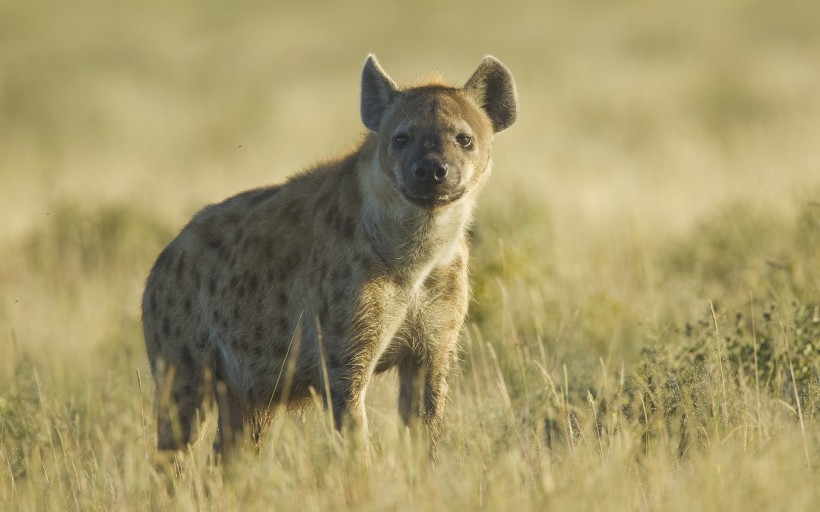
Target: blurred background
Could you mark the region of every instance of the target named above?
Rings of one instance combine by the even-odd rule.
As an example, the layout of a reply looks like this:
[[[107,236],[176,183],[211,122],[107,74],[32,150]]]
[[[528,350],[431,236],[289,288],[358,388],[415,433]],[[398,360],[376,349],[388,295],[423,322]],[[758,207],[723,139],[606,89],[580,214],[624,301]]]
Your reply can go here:
[[[400,83],[436,69],[458,85],[466,80],[486,53],[496,55],[512,69],[520,91],[520,121],[496,138],[495,173],[481,200],[475,232],[473,320],[486,330],[504,329],[505,318],[554,338],[580,316],[601,314],[609,323],[593,321],[583,338],[604,355],[628,352],[630,334],[648,321],[661,325],[677,321],[730,287],[748,295],[744,271],[784,260],[779,246],[792,215],[819,200],[820,162],[820,3],[799,0],[659,2],[638,1],[440,2],[114,2],[4,1],[0,2],[0,276],[3,292],[0,299],[1,359],[12,362],[25,350],[49,358],[64,350],[86,365],[87,347],[127,345],[141,358],[138,312],[142,284],[156,254],[200,207],[251,187],[273,183],[350,145],[362,131],[358,101],[360,69],[370,51]]]

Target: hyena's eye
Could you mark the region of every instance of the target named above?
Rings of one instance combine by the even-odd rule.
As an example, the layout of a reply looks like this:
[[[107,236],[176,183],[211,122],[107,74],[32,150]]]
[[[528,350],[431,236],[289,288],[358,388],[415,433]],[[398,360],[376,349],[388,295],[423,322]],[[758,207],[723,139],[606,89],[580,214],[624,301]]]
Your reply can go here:
[[[401,133],[394,136],[393,140],[394,144],[397,148],[402,148],[406,146],[408,144],[409,140],[409,136],[406,134]]]
[[[461,134],[457,135],[456,140],[461,147],[467,148],[471,147],[472,143],[472,139],[473,138],[468,135],[464,134]]]

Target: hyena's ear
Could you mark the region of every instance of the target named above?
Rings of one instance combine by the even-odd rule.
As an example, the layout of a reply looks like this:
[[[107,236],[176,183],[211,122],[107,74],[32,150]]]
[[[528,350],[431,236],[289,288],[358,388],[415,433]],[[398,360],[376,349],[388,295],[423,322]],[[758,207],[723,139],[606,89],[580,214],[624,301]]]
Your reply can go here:
[[[494,132],[499,132],[513,124],[517,117],[518,105],[518,96],[512,75],[506,66],[492,56],[486,56],[478,68],[464,86],[464,90],[468,92],[484,109],[492,121]]]
[[[363,123],[369,130],[378,131],[384,112],[397,95],[398,90],[396,85],[380,66],[374,55],[370,54],[365,63],[362,73],[361,107],[361,115]]]

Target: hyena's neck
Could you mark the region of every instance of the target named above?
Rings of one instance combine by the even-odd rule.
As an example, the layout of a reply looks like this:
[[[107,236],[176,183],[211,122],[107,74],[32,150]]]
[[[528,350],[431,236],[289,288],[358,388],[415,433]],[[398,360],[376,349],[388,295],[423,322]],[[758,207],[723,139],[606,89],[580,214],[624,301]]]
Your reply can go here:
[[[462,243],[471,219],[474,202],[473,195],[463,197],[455,204],[434,212],[424,210],[409,203],[389,181],[385,172],[381,169],[377,152],[373,144],[364,144],[356,169],[362,196],[366,198],[361,211],[361,223],[365,230],[372,248],[388,268],[401,280],[416,281],[425,277],[435,266],[449,263]]]

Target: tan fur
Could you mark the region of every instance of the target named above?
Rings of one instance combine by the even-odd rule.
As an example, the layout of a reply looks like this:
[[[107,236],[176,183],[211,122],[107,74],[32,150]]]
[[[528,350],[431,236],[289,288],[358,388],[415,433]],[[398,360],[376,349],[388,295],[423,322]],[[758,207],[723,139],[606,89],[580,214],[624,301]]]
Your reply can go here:
[[[373,375],[397,366],[400,377],[400,415],[408,423],[418,416],[426,423],[434,444],[441,430],[449,370],[468,305],[467,265],[469,257],[466,233],[478,191],[490,174],[492,135],[515,120],[516,96],[511,76],[499,62],[487,57],[465,89],[434,83],[399,90],[370,56],[363,71],[362,116],[371,131],[355,150],[293,177],[283,185],[244,192],[200,211],[160,255],[150,274],[143,298],[143,325],[148,355],[157,388],[158,449],[176,450],[190,440],[193,419],[206,398],[215,397],[219,411],[217,451],[236,443],[249,423],[256,439],[275,405],[293,405],[310,398],[311,388],[329,400],[338,429],[349,422],[366,429],[364,398]],[[420,178],[426,166],[449,173],[444,184]],[[473,137],[469,148],[455,141],[464,131]],[[398,147],[397,132],[410,133],[407,147]]]

